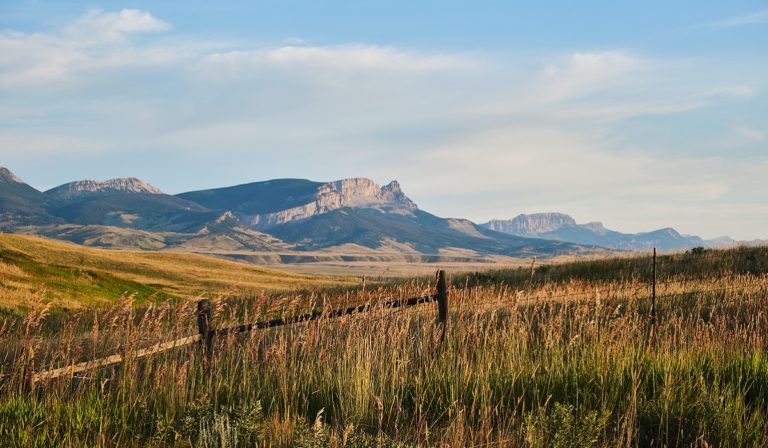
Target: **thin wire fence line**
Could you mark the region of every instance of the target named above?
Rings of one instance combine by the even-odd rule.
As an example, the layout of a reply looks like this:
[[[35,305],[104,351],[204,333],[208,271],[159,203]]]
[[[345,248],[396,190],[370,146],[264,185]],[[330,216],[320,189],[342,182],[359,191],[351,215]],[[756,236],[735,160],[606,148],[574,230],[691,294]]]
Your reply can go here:
[[[553,299],[557,299],[601,293],[619,292],[630,291],[635,292],[642,289],[651,289],[653,284],[644,282],[642,285],[629,287],[629,286],[606,288],[595,290],[570,293],[555,296],[547,295],[539,296],[539,298]],[[689,277],[670,279],[655,282],[657,287],[672,284],[685,284],[694,283],[698,281],[707,281],[716,280],[721,281],[725,280],[729,281],[735,279],[744,277],[755,276],[754,274],[733,274],[729,276],[714,277],[702,279],[701,277],[695,278]],[[566,285],[568,282],[559,282],[555,285]],[[547,285],[546,282],[541,284],[535,284],[530,286],[536,286]],[[516,291],[524,292],[527,289],[521,288]],[[765,274],[761,274],[763,277]]]
[[[707,260],[738,261],[738,256],[734,255],[712,254],[658,254],[657,259],[657,268],[674,263],[690,264],[694,262]],[[649,267],[653,267],[652,254],[644,257],[621,259],[596,259],[575,261],[575,264],[582,264],[587,265],[591,263],[599,263],[608,262],[621,264],[626,268]],[[557,266],[545,264],[534,269],[534,271],[544,266]],[[519,270],[524,271],[528,269],[520,266]]]
[[[544,300],[548,301],[587,296],[606,293],[618,293],[630,291],[630,295],[643,290],[648,290],[653,286],[650,284],[643,284],[632,287],[609,288],[556,295],[529,295],[521,297],[516,296],[495,301],[487,301],[480,303],[469,303],[469,307],[476,306],[486,306],[495,303],[519,303],[521,299],[527,304],[531,304],[532,301],[537,302]],[[666,299],[686,295],[727,290],[744,289],[759,286],[764,286],[768,278],[765,274],[762,274],[759,281],[743,285],[739,285],[723,288],[701,289],[690,291],[683,291],[672,293],[657,295],[657,299]],[[657,282],[656,286],[677,283],[687,284],[692,283],[690,278],[685,279],[673,280],[662,282]],[[729,276],[716,278],[719,281],[745,277],[742,273]],[[461,306],[467,305],[467,300],[460,300]],[[521,289],[516,291],[522,293],[526,291]],[[712,279],[698,279],[703,281]]]
[[[730,290],[737,290],[758,287],[763,287],[768,286],[765,280],[760,282],[752,283],[744,285],[707,289],[701,290],[687,291],[664,295],[662,296],[657,296],[657,298],[669,298],[693,294],[699,294],[713,292],[722,292]]]

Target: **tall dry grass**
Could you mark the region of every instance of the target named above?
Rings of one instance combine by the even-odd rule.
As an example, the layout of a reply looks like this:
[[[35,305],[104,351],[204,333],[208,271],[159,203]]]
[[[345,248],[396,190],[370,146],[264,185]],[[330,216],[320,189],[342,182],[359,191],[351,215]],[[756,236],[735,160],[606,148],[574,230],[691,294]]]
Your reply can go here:
[[[41,382],[30,393],[23,388],[24,371],[64,365],[194,334],[195,328],[194,302],[167,303],[136,310],[128,298],[110,310],[81,312],[54,330],[46,327],[44,309],[0,328],[4,379],[0,391],[0,438],[6,446],[526,446],[768,446],[768,278],[762,273],[730,268],[696,273],[669,270],[658,289],[657,324],[648,324],[649,285],[633,274],[604,281],[594,276],[564,276],[544,282],[484,282],[450,289],[451,309],[447,337],[442,341],[434,304],[405,310],[378,309],[368,314],[296,325],[217,339],[213,358],[208,362],[194,345],[143,360],[128,359],[122,364],[71,378]],[[217,301],[214,326],[222,326],[361,300],[371,302],[422,294],[433,285],[413,282],[367,290],[356,296],[344,291]]]

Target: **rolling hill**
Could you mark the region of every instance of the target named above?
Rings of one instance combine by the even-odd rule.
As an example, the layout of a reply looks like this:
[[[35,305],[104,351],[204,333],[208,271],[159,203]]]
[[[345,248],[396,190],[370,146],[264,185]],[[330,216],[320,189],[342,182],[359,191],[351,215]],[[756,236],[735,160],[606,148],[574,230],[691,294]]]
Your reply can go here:
[[[357,279],[309,276],[285,273],[248,264],[191,254],[160,252],[91,249],[70,243],[23,235],[0,234],[0,308],[24,310],[39,300],[58,307],[69,308],[112,303],[125,294],[134,294],[137,301],[175,297],[194,297],[200,295],[214,295],[229,291],[254,292],[357,283]]]

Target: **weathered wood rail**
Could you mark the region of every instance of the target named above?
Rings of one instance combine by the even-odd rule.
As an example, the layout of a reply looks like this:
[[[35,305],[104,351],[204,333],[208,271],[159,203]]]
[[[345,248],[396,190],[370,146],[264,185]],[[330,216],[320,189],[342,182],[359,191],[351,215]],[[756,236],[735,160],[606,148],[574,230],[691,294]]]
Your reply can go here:
[[[213,356],[214,348],[214,338],[228,335],[272,328],[322,319],[329,319],[370,312],[376,309],[387,309],[409,307],[437,301],[438,307],[437,324],[442,326],[444,340],[447,326],[448,308],[448,296],[445,272],[440,269],[437,276],[436,294],[402,299],[397,299],[375,304],[365,304],[327,311],[314,311],[305,314],[243,324],[231,327],[221,328],[212,328],[213,316],[213,308],[210,300],[200,300],[197,305],[197,314],[198,334],[160,343],[138,350],[122,354],[117,354],[54,369],[37,372],[30,371],[27,381],[30,388],[37,382],[73,375],[98,368],[121,363],[128,359],[139,359],[199,342],[201,349],[207,360]]]

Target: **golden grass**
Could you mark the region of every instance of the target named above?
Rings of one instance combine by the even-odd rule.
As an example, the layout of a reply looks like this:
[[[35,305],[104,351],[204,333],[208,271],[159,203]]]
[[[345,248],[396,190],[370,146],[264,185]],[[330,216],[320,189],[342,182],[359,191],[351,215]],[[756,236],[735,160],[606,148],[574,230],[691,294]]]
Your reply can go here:
[[[238,262],[191,254],[94,249],[63,242],[25,235],[1,234],[0,239],[0,307],[23,308],[29,305],[30,297],[45,291],[44,297],[53,305],[72,308],[88,304],[113,302],[124,294],[136,294],[139,300],[151,297],[188,297],[234,290],[247,293],[350,284],[356,284],[360,280],[341,277],[328,277],[292,274]]]
[[[210,360],[193,344],[140,360],[127,355],[118,365],[36,383],[32,391],[24,387],[27,374],[119,353],[129,353],[197,333],[194,302],[173,301],[136,308],[128,298],[109,308],[79,311],[56,323],[43,307],[31,311],[24,319],[0,321],[0,440],[5,446],[184,447],[310,446],[353,447],[647,447],[768,446],[768,247],[658,257],[657,319],[650,319],[649,258],[603,260],[521,270],[453,276],[447,330],[435,325],[436,305],[391,309],[378,308],[369,313],[216,338]],[[230,297],[215,301],[214,327],[224,327],[351,301],[376,303],[386,299],[412,297],[433,290],[435,284],[415,281],[369,287],[364,290],[318,290],[242,298]]]
[[[768,277],[758,273],[721,272],[669,278],[660,286],[658,324],[649,325],[649,285],[632,278],[606,281],[575,278],[530,285],[488,284],[450,289],[451,303],[447,339],[442,343],[434,305],[369,313],[217,339],[211,363],[193,346],[71,378],[39,383],[35,394],[26,394],[9,381],[0,400],[0,433],[14,446],[57,444],[61,446],[292,446],[377,447],[381,446],[518,447],[764,446],[768,441],[768,376],[766,300]],[[14,352],[4,370],[14,376],[28,361],[22,353],[33,353],[37,370],[113,353],[116,347],[139,348],[195,333],[195,304],[181,301],[150,307],[140,316],[126,303],[68,321],[54,336],[41,333],[36,312],[27,317],[29,324],[0,331],[0,336]],[[269,298],[218,302],[214,326],[262,318],[274,310]],[[434,286],[414,282],[358,292],[357,299],[368,302],[418,295]],[[332,302],[340,299],[338,291],[286,295],[285,303]]]

